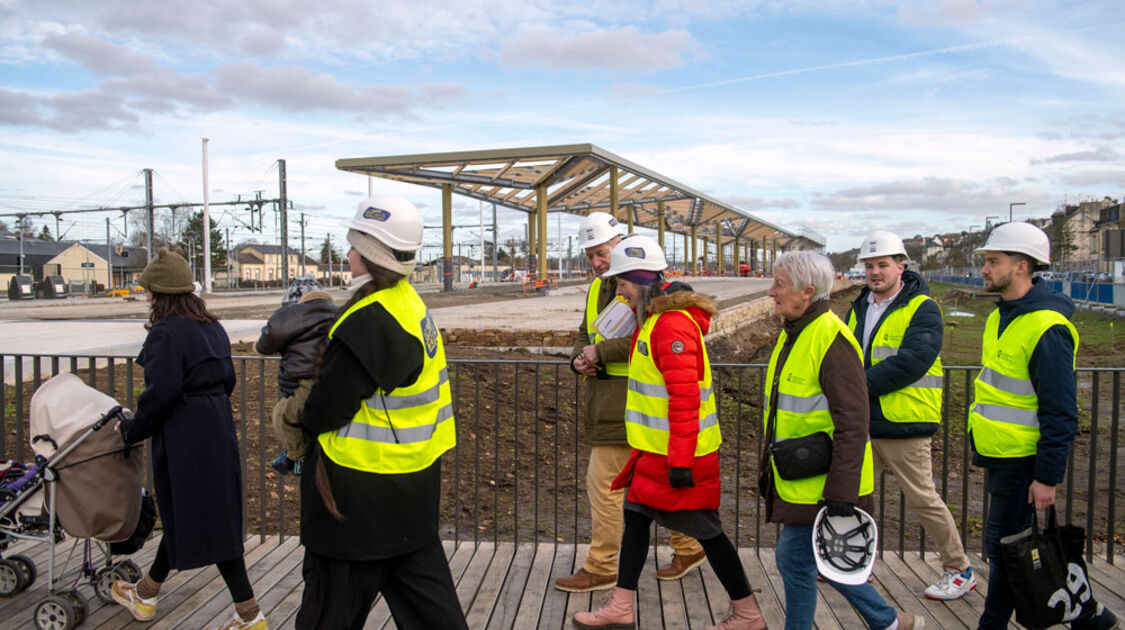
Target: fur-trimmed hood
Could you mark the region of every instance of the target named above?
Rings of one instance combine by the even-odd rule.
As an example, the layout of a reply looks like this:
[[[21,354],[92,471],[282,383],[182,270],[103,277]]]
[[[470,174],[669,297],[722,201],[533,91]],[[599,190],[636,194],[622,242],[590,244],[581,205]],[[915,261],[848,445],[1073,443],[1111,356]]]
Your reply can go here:
[[[707,334],[711,319],[717,312],[718,308],[716,300],[709,296],[694,292],[689,285],[678,283],[672,283],[663,287],[666,293],[652,299],[646,309],[649,316],[675,310],[687,310],[699,326],[703,335]]]

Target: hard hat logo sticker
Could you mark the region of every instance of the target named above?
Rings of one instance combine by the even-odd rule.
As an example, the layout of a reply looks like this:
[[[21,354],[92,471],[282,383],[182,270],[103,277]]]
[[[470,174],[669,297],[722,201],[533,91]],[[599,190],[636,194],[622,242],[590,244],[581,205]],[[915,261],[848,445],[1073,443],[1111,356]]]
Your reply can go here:
[[[643,248],[637,247],[627,247],[624,251],[625,257],[644,259],[645,255]]]
[[[610,218],[608,222],[608,225],[612,227],[618,225],[618,223],[615,218]]]
[[[389,211],[372,206],[367,208],[363,213],[363,218],[384,222],[390,217]]]

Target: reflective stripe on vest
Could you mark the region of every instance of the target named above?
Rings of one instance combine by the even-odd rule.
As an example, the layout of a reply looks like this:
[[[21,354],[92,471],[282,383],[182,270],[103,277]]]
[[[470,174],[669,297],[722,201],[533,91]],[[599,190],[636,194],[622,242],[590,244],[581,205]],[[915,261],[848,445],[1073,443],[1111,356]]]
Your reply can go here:
[[[1030,379],[1028,364],[1039,340],[1046,331],[1057,325],[1065,325],[1074,340],[1075,365],[1079,340],[1077,330],[1062,314],[1052,310],[1041,310],[1019,315],[1010,322],[1002,334],[999,334],[999,309],[990,314],[986,323],[982,347],[982,369],[974,384],[975,396],[968,417],[968,428],[976,451],[984,456],[998,458],[1018,458],[1036,454],[1040,437],[1037,396]]]
[[[646,320],[640,331],[630,359],[628,392],[626,402],[626,428],[629,445],[640,450],[667,455],[670,432],[670,424],[668,416],[669,398],[664,377],[652,359],[651,336],[659,319],[671,313],[681,313],[695,323],[690,314],[681,310],[667,312],[651,316]],[[695,452],[696,456],[706,455],[719,449],[721,438],[716,404],[712,388],[710,363],[701,333],[698,340],[703,357],[704,375],[699,384],[700,397],[699,416],[699,428]]]
[[[922,377],[905,387],[879,396],[879,404],[885,419],[892,422],[907,423],[941,423],[943,376],[942,363],[939,355],[933,362]],[[883,320],[872,333],[867,352],[870,357],[870,367],[897,355],[913,317],[921,306],[932,299],[926,295],[916,295],[905,304],[888,312]],[[854,309],[849,315],[848,326],[854,335],[860,335],[857,318]]]
[[[456,443],[455,423],[444,349],[441,336],[426,307],[408,281],[402,280],[394,286],[369,295],[350,307],[330,329],[329,339],[345,320],[359,310],[376,303],[382,305],[401,327],[420,342],[425,354],[421,373],[413,384],[386,392],[379,390],[363,402],[351,422],[337,430],[321,433],[318,440],[326,456],[339,465],[368,472],[388,474],[402,474],[425,469]]]
[[[595,333],[593,324],[599,315],[598,304],[602,283],[602,278],[595,278],[588,290],[585,311],[587,336],[589,343],[595,345],[606,340],[599,334]],[[629,367],[627,362],[605,363],[605,372],[611,376],[624,378],[628,376]]]
[[[852,346],[859,357],[861,351],[858,343],[846,324],[829,310],[805,326],[795,341],[779,373],[777,365],[781,350],[787,341],[787,333],[783,330],[773,350],[767,371],[766,392],[772,392],[775,379],[778,385],[776,402],[765,397],[765,433],[769,436],[771,408],[776,403],[776,442],[797,438],[823,431],[834,437],[835,427],[826,398],[819,382],[820,369],[825,354],[838,335],[842,335]],[[783,480],[777,473],[776,466],[771,460],[776,491],[782,500],[795,504],[817,504],[822,498],[827,474],[794,481]],[[874,488],[873,461],[871,445],[868,440],[864,451],[859,490],[859,496],[871,494]]]

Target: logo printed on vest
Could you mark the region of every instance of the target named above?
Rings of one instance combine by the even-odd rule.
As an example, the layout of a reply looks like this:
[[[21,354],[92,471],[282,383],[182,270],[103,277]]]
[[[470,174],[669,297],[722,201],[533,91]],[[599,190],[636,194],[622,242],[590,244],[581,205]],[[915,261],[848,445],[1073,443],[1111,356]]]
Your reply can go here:
[[[648,356],[648,349],[647,344],[643,341],[637,341],[637,345],[639,352],[643,355]]]
[[[685,346],[683,342],[679,340],[671,342],[671,351],[676,354],[681,354],[685,351]]]
[[[390,213],[386,210],[371,206],[366,209],[363,214],[363,218],[384,222],[390,217]]]
[[[797,376],[790,372],[786,374],[785,379],[788,382],[798,385],[802,385],[806,383],[806,379],[802,377]]]
[[[421,330],[427,356],[432,359],[435,355],[438,347],[439,333],[435,323],[427,310],[425,317],[421,321]]]
[[[624,249],[625,256],[633,258],[644,259],[645,255],[643,248],[637,247],[628,247]]]

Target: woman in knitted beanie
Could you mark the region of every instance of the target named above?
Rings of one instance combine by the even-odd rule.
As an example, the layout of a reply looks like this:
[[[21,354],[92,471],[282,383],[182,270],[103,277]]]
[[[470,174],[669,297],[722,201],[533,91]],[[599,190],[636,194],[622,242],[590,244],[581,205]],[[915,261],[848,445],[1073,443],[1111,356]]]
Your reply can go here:
[[[267,622],[253,594],[244,563],[240,456],[229,396],[236,382],[228,336],[216,316],[209,312],[204,301],[194,294],[193,274],[187,262],[177,251],[162,249],[143,271],[139,283],[147,290],[150,307],[147,336],[136,362],[144,368],[145,388],[138,398],[136,414],[118,425],[126,445],[152,438],[155,494],[164,530],[154,561],[147,574],[137,583],[114,582],[111,595],[139,621],[150,621],[155,617],[158,592],[171,571],[217,565],[235,604],[236,615],[219,630],[249,629],[267,630]]]

